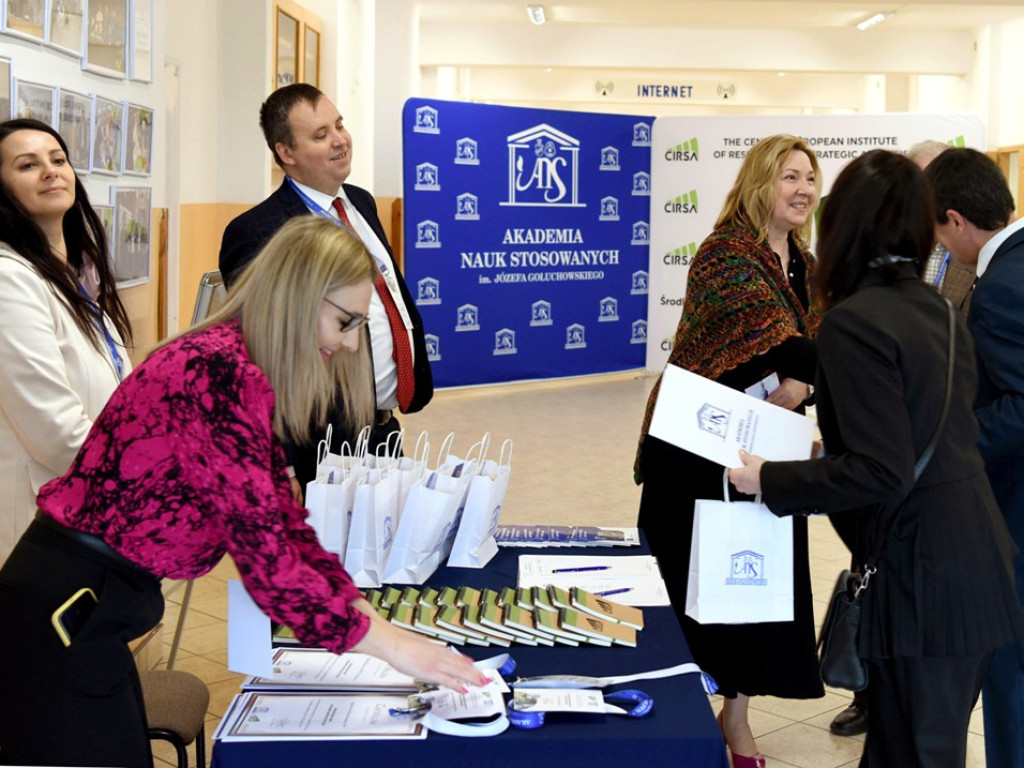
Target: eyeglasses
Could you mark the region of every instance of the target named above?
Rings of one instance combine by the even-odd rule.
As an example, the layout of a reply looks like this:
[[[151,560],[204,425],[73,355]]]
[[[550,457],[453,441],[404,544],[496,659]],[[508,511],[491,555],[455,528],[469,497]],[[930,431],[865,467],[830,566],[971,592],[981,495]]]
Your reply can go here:
[[[360,328],[368,322],[368,315],[364,315],[352,312],[342,307],[324,296],[324,301],[343,313],[349,316],[350,319],[342,323],[339,330],[344,333],[350,331]]]

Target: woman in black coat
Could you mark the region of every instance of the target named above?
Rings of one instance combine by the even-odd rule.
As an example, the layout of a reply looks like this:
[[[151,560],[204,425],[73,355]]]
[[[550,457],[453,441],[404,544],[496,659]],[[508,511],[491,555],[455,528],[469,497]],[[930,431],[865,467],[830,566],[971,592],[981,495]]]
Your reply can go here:
[[[889,516],[899,507],[899,515],[865,594],[859,648],[868,665],[870,723],[861,766],[963,766],[968,724],[992,650],[1022,637],[1024,622],[1013,586],[1013,545],[994,500],[977,449],[978,432],[972,409],[976,385],[973,349],[966,327],[957,314],[954,379],[948,415],[930,462],[915,484],[914,466],[936,428],[944,401],[949,339],[947,302],[917,277],[932,245],[934,220],[929,190],[918,167],[901,155],[877,149],[851,162],[837,178],[823,213],[818,248],[818,289],[825,313],[820,329],[816,405],[827,457],[805,462],[771,462],[740,452],[745,466],[731,471],[730,478],[741,492],[760,493],[775,515],[856,512],[855,558],[861,563],[882,541]]]

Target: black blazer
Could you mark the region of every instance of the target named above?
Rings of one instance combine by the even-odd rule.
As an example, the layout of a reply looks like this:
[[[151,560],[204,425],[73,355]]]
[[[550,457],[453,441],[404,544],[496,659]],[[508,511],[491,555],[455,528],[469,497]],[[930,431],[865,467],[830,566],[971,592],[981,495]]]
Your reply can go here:
[[[978,432],[972,409],[976,384],[973,347],[961,317],[957,314],[955,379],[949,413],[931,461],[916,486],[913,477],[914,465],[935,429],[944,399],[948,342],[947,303],[907,265],[901,265],[900,278],[886,282],[873,270],[857,292],[824,315],[818,338],[817,412],[828,458],[813,461],[765,463],[761,474],[764,501],[776,515],[856,510],[855,558],[861,563],[881,538],[888,516],[905,494],[909,494],[865,596],[861,654],[869,658],[969,655],[990,650],[1024,635],[1024,620],[1013,584],[1012,559],[1015,549],[994,501],[977,448]]]
[[[253,208],[232,220],[224,231],[219,258],[219,268],[229,288],[242,270],[255,256],[267,241],[288,220],[297,216],[310,215],[310,211],[286,180],[274,193]],[[418,412],[431,400],[433,392],[432,374],[427,356],[422,319],[403,277],[395,262],[392,250],[379,219],[374,199],[370,193],[354,185],[344,184],[343,188],[356,209],[370,225],[377,237],[386,248],[406,307],[412,322],[415,388],[413,399],[407,412]]]
[[[985,272],[977,281],[967,322],[975,341],[978,365],[979,386],[975,408],[980,427],[980,449],[998,503],[1018,547],[1024,550],[1024,401],[1024,230],[1018,230],[998,248]],[[1017,572],[1020,583],[1024,583],[1024,554],[1017,557]]]

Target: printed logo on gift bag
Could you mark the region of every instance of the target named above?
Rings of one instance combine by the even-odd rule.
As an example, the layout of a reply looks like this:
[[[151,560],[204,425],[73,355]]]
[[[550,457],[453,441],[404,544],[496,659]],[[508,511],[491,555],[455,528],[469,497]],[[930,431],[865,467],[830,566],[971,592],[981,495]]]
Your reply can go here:
[[[764,556],[758,553],[749,550],[745,550],[731,555],[730,576],[724,581],[728,585],[755,586],[766,586],[768,581],[764,576]]]

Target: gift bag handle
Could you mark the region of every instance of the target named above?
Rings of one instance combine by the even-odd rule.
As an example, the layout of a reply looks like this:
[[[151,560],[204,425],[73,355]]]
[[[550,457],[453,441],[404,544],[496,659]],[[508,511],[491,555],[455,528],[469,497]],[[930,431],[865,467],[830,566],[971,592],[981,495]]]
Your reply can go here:
[[[355,447],[353,452],[353,456],[361,460],[364,459],[368,451],[368,447],[370,436],[371,427],[367,424],[360,432],[357,437]]]
[[[731,503],[729,487],[730,486],[729,475],[730,467],[725,467],[723,473],[723,500],[728,503]],[[754,501],[758,504],[762,504],[762,498],[761,493],[756,493]]]
[[[512,458],[513,448],[513,442],[510,437],[503,442],[499,456],[498,466],[510,466]],[[507,450],[507,457],[506,454],[506,448]]]
[[[417,439],[413,455],[413,459],[419,463],[425,464],[428,458],[430,445],[427,432],[423,430]]]
[[[329,453],[333,431],[333,427],[331,423],[328,423],[325,432],[325,438],[319,441],[317,449],[317,467],[326,460]]]
[[[455,436],[455,432],[449,432],[441,444],[438,455],[438,459],[435,467],[439,467],[443,465],[448,456],[450,455]]]
[[[404,441],[404,428],[397,431],[389,433],[384,441],[377,446],[375,452],[379,464],[388,460],[394,460],[400,455]]]

